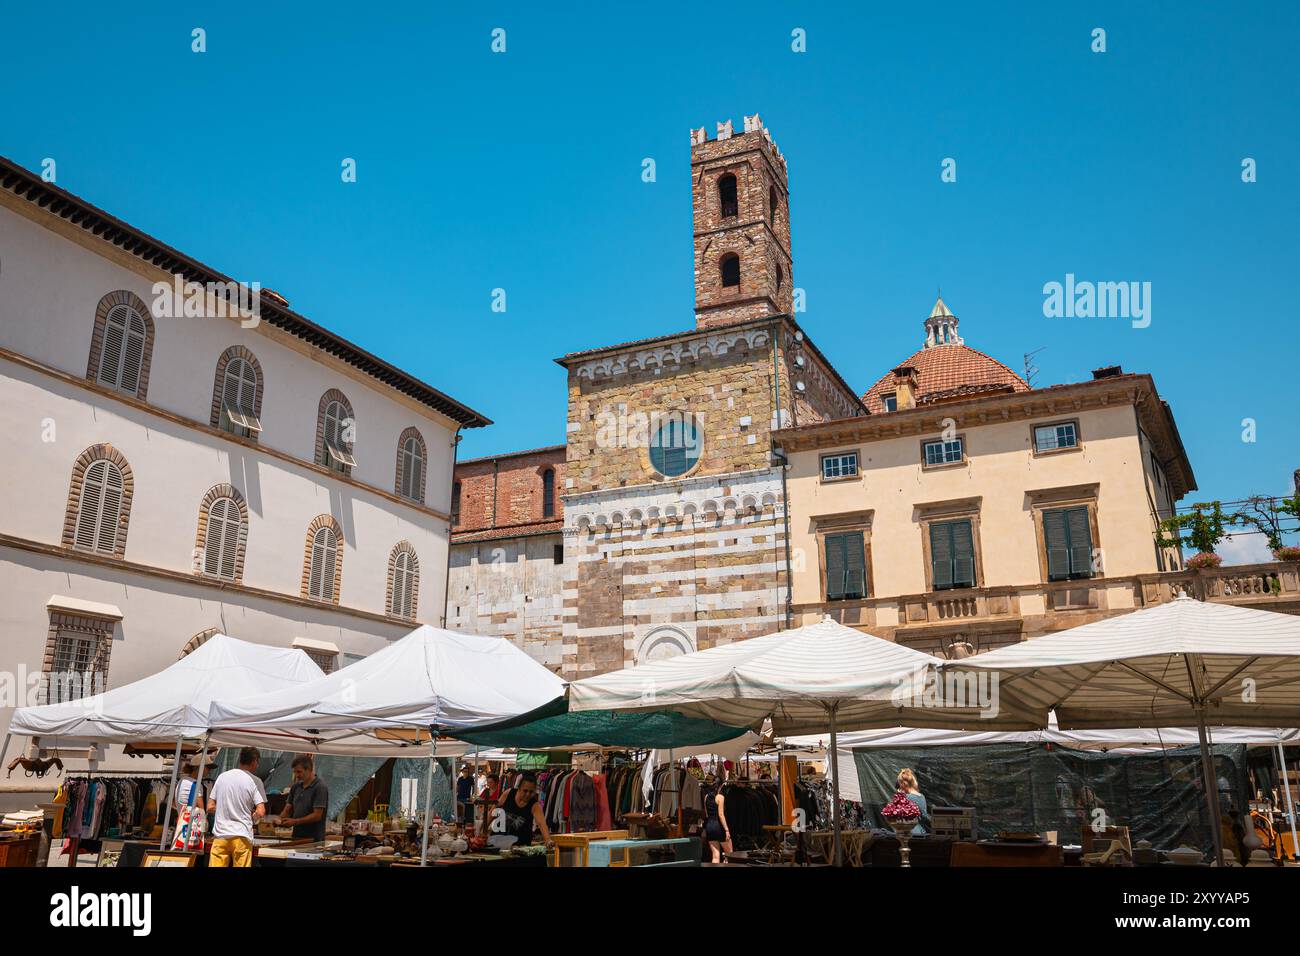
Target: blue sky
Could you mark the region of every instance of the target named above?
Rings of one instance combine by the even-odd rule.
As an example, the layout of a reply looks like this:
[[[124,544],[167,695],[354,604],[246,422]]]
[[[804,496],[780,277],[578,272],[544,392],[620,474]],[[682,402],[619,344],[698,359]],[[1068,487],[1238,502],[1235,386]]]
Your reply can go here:
[[[1294,80],[1298,4],[1101,3],[887,6],[750,2],[744,5],[642,4],[468,5],[261,5],[243,13],[203,4],[60,5],[58,43],[36,42],[25,29],[0,34],[0,65],[10,93],[0,152],[33,169],[55,157],[59,184],[229,274],[279,290],[298,310],[491,416],[498,424],[466,434],[461,457],[563,442],[566,398],[561,353],[690,328],[693,302],[688,129],[759,111],[789,162],[795,284],[808,294],[801,322],[850,383],[861,391],[921,343],[921,324],[940,285],[967,342],[1020,369],[1024,352],[1037,348],[1040,385],[1077,380],[1106,363],[1151,373],[1176,415],[1201,487],[1192,500],[1285,492],[1299,460],[1294,375],[1300,194],[1300,86]],[[1082,280],[1151,282],[1151,325],[1138,330],[1126,319],[1044,318],[1042,285],[1070,273]],[[340,181],[342,158],[357,159],[357,183]],[[191,53],[192,28],[207,30],[207,53]],[[491,30],[506,29],[506,54],[491,53]],[[1258,182],[1241,182],[1243,158],[1257,160]],[[508,312],[491,311],[493,288],[506,289]],[[940,181],[943,159],[957,160],[957,182]],[[657,182],[641,181],[643,158],[656,159]],[[806,30],[807,53],[791,51],[793,29]],[[1095,27],[1106,29],[1106,53],[1091,52]],[[1256,420],[1256,442],[1242,442],[1242,419]]]

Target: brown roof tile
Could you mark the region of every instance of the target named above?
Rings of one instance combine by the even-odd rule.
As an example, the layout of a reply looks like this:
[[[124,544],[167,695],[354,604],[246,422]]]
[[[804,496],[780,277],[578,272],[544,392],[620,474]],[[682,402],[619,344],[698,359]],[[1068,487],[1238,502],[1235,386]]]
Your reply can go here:
[[[908,366],[916,368],[918,381],[918,404],[969,394],[1004,389],[1015,392],[1029,391],[1029,387],[1022,378],[1008,367],[987,355],[963,344],[950,343],[921,349],[893,367]],[[892,371],[879,379],[863,396],[863,401],[873,415],[883,413],[882,395],[896,390]]]

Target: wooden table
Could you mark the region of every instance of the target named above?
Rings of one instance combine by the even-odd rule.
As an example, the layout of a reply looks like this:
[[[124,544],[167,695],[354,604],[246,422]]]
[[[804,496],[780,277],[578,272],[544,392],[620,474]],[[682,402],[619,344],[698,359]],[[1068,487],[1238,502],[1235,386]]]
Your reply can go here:
[[[17,867],[36,867],[40,844],[40,832],[24,834],[7,833],[0,837],[0,867],[6,868]]]
[[[1044,843],[1023,843],[988,841],[977,842],[955,842],[952,847],[950,866],[955,867],[1058,867],[1064,865],[1061,846]]]

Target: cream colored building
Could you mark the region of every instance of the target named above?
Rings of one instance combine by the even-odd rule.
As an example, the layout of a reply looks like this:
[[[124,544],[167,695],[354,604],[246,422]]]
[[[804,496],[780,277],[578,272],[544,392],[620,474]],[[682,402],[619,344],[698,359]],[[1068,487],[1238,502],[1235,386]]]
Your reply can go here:
[[[0,425],[6,452],[0,459],[5,504],[0,520],[0,734],[16,704],[29,703],[31,679],[67,673],[90,676],[111,688],[156,672],[217,629],[246,640],[307,649],[326,669],[373,652],[420,623],[443,623],[454,447],[459,428],[488,424],[479,414],[293,312],[281,297],[262,291],[257,319],[214,316],[218,302],[207,296],[204,316],[170,317],[159,313],[155,283],[227,281],[212,270],[11,163],[0,161]],[[75,756],[75,741],[41,741],[45,745]],[[0,789],[37,786],[16,773]],[[143,766],[111,756],[104,768]]]
[[[773,438],[787,456],[795,617],[802,624],[829,614],[846,623],[942,656],[977,652],[1167,599],[1181,587],[1200,596],[1288,609],[1300,601],[1295,567],[1283,564],[1205,572],[1185,571],[1178,552],[1156,547],[1156,527],[1196,485],[1172,415],[1150,376],[1100,368],[1089,381],[1034,389],[1008,367],[966,345],[957,332],[958,320],[940,300],[925,324],[925,345],[879,380],[863,398],[872,415],[778,431]],[[1269,584],[1280,575],[1276,594]]]

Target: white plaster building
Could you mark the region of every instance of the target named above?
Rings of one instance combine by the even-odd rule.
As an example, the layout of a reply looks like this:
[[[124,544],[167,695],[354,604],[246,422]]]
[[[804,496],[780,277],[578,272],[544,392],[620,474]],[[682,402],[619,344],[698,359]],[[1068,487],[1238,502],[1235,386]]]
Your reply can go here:
[[[0,159],[0,428],[5,444],[0,471],[0,733],[6,731],[14,704],[27,703],[28,675],[89,669],[111,687],[138,679],[171,663],[210,628],[264,644],[304,646],[326,668],[372,652],[421,623],[444,623],[452,472],[458,430],[490,423],[483,416],[291,311],[283,298],[262,290],[258,323],[223,317],[168,318],[157,315],[154,285],[181,276],[203,284],[230,280],[13,164]],[[14,774],[0,789],[50,789]]]

